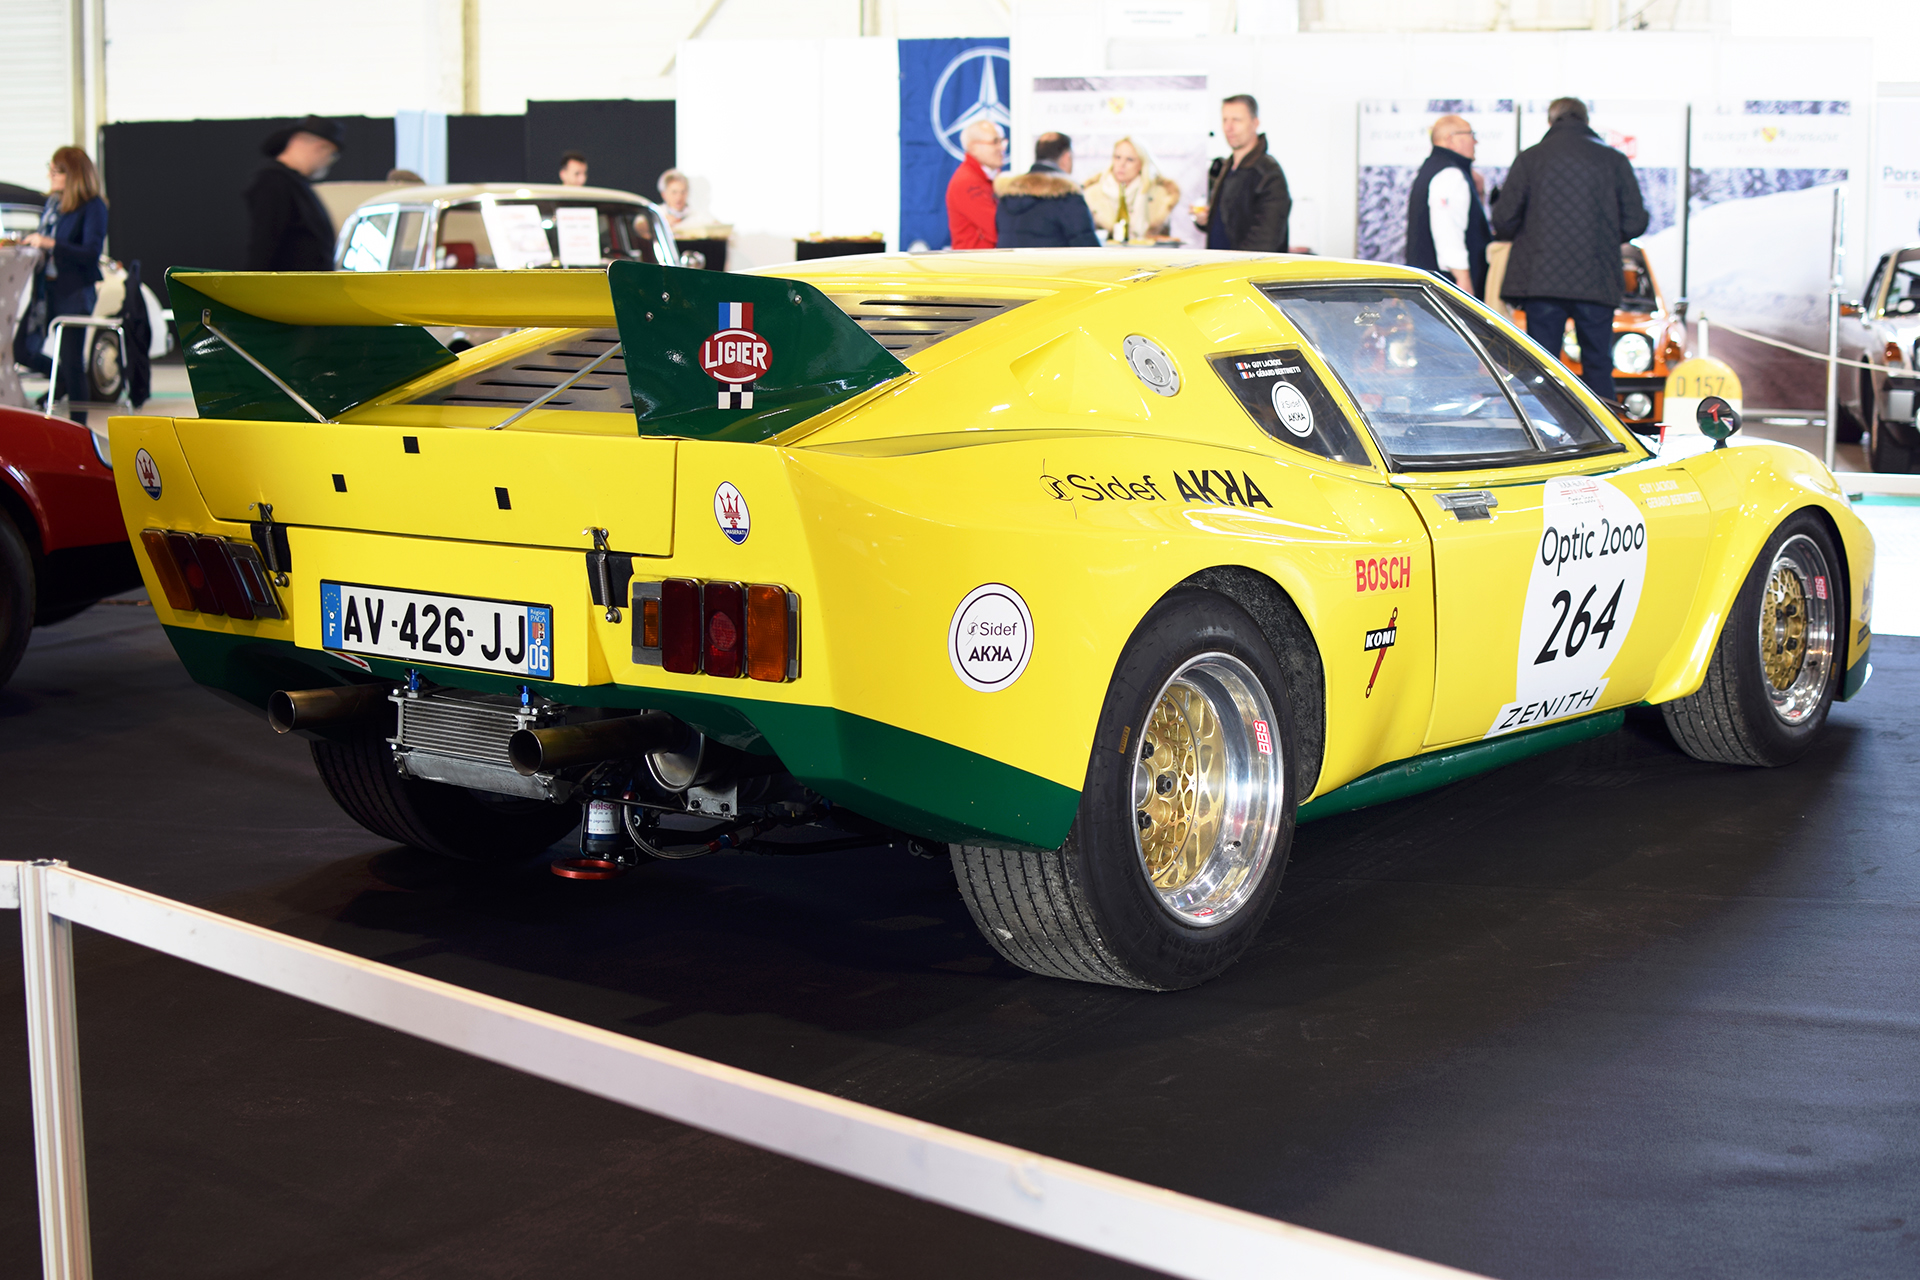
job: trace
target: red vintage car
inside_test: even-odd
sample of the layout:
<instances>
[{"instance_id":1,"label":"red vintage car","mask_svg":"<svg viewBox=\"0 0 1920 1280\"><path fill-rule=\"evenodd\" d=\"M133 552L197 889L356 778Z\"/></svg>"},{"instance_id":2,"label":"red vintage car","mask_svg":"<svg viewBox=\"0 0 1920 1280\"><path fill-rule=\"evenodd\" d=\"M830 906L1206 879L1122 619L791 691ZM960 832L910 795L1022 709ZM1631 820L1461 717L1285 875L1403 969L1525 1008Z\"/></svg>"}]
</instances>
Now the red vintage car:
<instances>
[{"instance_id":1,"label":"red vintage car","mask_svg":"<svg viewBox=\"0 0 1920 1280\"><path fill-rule=\"evenodd\" d=\"M105 437L65 418L0 406L0 685L11 676L25 649L31 628L67 618L111 593L135 586L141 581L121 516Z\"/></svg>"}]
</instances>

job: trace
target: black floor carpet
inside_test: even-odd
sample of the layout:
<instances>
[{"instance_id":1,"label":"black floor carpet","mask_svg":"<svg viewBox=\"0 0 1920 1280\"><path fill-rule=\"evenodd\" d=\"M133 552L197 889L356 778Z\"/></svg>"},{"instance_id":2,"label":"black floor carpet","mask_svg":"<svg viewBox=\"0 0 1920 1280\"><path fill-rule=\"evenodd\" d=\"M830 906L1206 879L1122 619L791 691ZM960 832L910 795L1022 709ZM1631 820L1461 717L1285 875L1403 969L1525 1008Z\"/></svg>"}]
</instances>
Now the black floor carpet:
<instances>
[{"instance_id":1,"label":"black floor carpet","mask_svg":"<svg viewBox=\"0 0 1920 1280\"><path fill-rule=\"evenodd\" d=\"M1920 1273L1920 747L1913 731L1920 641L1879 638L1874 681L1804 762L1777 772L1704 766L1677 753L1653 716L1608 737L1415 799L1304 828L1278 906L1253 952L1223 979L1189 993L1145 996L1035 978L1005 966L974 933L945 864L877 851L787 859L727 855L651 868L610 886L560 881L536 866L479 874L385 845L338 814L310 770L304 746L189 685L146 608L105 605L40 633L0 704L0 857L45 856L313 940L741 1067L1358 1240L1502 1277L1910 1277ZM89 1179L100 1277L1106 1276L1129 1268L573 1093L83 931L77 945ZM36 1275L37 1239L17 951L0 936L0 1273Z\"/></svg>"}]
</instances>

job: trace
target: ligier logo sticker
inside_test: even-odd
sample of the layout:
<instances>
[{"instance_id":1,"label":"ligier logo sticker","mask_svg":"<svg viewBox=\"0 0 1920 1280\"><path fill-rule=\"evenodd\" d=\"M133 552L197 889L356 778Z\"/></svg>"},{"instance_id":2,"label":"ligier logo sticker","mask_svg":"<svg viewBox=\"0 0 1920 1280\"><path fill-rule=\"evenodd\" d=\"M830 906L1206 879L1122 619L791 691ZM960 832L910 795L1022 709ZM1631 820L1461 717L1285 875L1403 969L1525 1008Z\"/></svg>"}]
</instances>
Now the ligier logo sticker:
<instances>
[{"instance_id":1,"label":"ligier logo sticker","mask_svg":"<svg viewBox=\"0 0 1920 1280\"><path fill-rule=\"evenodd\" d=\"M980 692L995 692L1010 686L1025 671L1032 652L1033 630L1030 610L1017 592L1004 584L985 584L969 592L955 610L950 625L948 641L949 657L956 675L968 687Z\"/></svg>"},{"instance_id":2,"label":"ligier logo sticker","mask_svg":"<svg viewBox=\"0 0 1920 1280\"><path fill-rule=\"evenodd\" d=\"M703 342L700 354L701 369L723 386L717 402L720 409L752 409L754 383L768 372L771 356L770 344L753 330L753 303L719 303L718 308L718 331Z\"/></svg>"},{"instance_id":3,"label":"ligier logo sticker","mask_svg":"<svg viewBox=\"0 0 1920 1280\"><path fill-rule=\"evenodd\" d=\"M714 515L723 535L736 545L742 545L750 534L750 513L743 495L732 482L723 482L716 491L714 497Z\"/></svg>"},{"instance_id":4,"label":"ligier logo sticker","mask_svg":"<svg viewBox=\"0 0 1920 1280\"><path fill-rule=\"evenodd\" d=\"M149 452L142 448L137 451L134 470L137 481L150 498L158 500L162 492L161 476L156 463Z\"/></svg>"}]
</instances>

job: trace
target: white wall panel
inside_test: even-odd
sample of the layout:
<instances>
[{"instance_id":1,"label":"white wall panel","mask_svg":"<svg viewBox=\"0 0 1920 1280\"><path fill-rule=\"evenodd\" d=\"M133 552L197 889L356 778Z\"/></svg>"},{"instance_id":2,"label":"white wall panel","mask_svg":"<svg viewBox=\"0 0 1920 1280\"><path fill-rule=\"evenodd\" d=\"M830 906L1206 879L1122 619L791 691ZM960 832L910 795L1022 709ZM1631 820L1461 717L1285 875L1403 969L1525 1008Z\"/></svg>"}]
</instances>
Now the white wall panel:
<instances>
[{"instance_id":1,"label":"white wall panel","mask_svg":"<svg viewBox=\"0 0 1920 1280\"><path fill-rule=\"evenodd\" d=\"M728 265L746 267L793 260L793 240L817 231L840 234L898 230L898 77L894 41L870 38L821 40L696 40L682 45L679 56L680 95L676 114L678 163L694 180L697 204L736 229Z\"/></svg>"},{"instance_id":2,"label":"white wall panel","mask_svg":"<svg viewBox=\"0 0 1920 1280\"><path fill-rule=\"evenodd\" d=\"M71 88L72 46L67 0L0 0L0 180L44 190L48 160L56 147L75 142Z\"/></svg>"},{"instance_id":3,"label":"white wall panel","mask_svg":"<svg viewBox=\"0 0 1920 1280\"><path fill-rule=\"evenodd\" d=\"M118 121L299 115L388 115L399 109L460 111L460 0L332 0L320 11L241 0L109 0L107 7L107 89L109 118Z\"/></svg>"}]
</instances>

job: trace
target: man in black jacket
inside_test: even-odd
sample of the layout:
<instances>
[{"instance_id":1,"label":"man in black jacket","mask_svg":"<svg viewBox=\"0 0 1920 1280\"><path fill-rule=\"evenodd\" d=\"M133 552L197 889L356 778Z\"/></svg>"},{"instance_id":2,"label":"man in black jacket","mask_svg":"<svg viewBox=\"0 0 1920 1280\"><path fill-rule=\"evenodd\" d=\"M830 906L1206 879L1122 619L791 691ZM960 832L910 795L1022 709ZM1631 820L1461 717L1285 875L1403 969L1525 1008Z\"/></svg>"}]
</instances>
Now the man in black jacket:
<instances>
[{"instance_id":1,"label":"man in black jacket","mask_svg":"<svg viewBox=\"0 0 1920 1280\"><path fill-rule=\"evenodd\" d=\"M1196 213L1195 222L1207 231L1206 248L1282 252L1288 251L1291 198L1287 182L1279 163L1268 153L1266 137L1260 131L1257 101L1252 95L1239 94L1222 101L1222 134L1232 155L1214 159L1209 172L1207 206Z\"/></svg>"},{"instance_id":2,"label":"man in black jacket","mask_svg":"<svg viewBox=\"0 0 1920 1280\"><path fill-rule=\"evenodd\" d=\"M1486 247L1492 237L1471 163L1478 145L1471 124L1459 115L1444 115L1433 126L1430 135L1434 148L1416 176L1409 197L1405 258L1408 265L1445 275L1477 298L1483 296L1487 275Z\"/></svg>"},{"instance_id":3,"label":"man in black jacket","mask_svg":"<svg viewBox=\"0 0 1920 1280\"><path fill-rule=\"evenodd\" d=\"M1584 103L1563 97L1548 106L1549 129L1542 141L1519 155L1493 209L1493 234L1514 240L1500 294L1512 305L1525 310L1529 335L1557 357L1562 348L1567 319L1572 318L1581 353L1582 381L1604 400L1613 400L1613 316L1623 295L1622 244L1645 231L1650 221L1630 161L1591 131Z\"/></svg>"},{"instance_id":4,"label":"man in black jacket","mask_svg":"<svg viewBox=\"0 0 1920 1280\"><path fill-rule=\"evenodd\" d=\"M246 269L268 271L324 271L332 269L335 233L330 215L312 188L312 182L323 177L341 151L345 130L333 121L310 115L295 125L275 131L262 143L261 152L269 158L256 174L245 195L251 222Z\"/></svg>"},{"instance_id":5,"label":"man in black jacket","mask_svg":"<svg viewBox=\"0 0 1920 1280\"><path fill-rule=\"evenodd\" d=\"M1051 131L1040 136L1035 143L1035 163L1026 174L1004 174L995 179L994 189L998 202L996 212L996 245L1000 248L1057 247L1098 247L1100 243L1080 185L1071 176L1073 162L1070 137Z\"/></svg>"}]
</instances>

